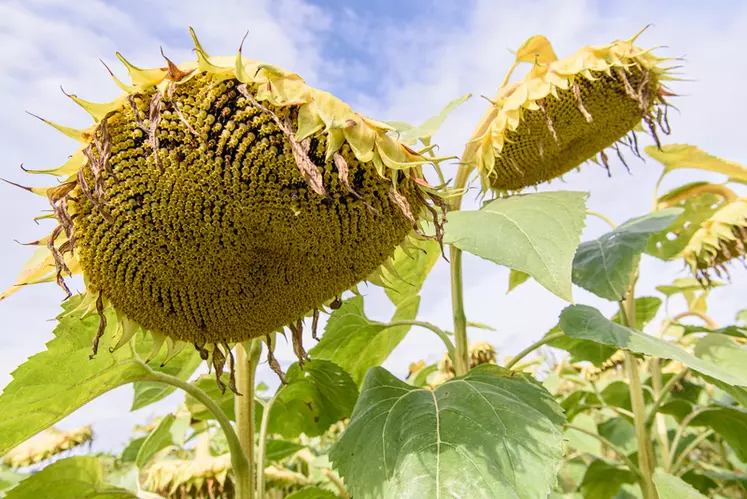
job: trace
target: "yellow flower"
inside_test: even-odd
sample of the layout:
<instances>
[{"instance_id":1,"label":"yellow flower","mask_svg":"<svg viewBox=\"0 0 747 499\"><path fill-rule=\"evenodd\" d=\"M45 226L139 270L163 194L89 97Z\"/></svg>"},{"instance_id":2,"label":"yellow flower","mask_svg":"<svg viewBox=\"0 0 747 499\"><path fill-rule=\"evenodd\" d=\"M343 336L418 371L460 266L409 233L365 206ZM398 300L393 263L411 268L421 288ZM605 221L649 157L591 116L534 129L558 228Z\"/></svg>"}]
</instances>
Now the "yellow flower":
<instances>
[{"instance_id":1,"label":"yellow flower","mask_svg":"<svg viewBox=\"0 0 747 499\"><path fill-rule=\"evenodd\" d=\"M13 449L3 456L2 460L4 464L13 468L23 467L38 463L58 454L92 440L93 435L91 425L66 431L59 430L53 427L48 428Z\"/></svg>"},{"instance_id":2,"label":"yellow flower","mask_svg":"<svg viewBox=\"0 0 747 499\"><path fill-rule=\"evenodd\" d=\"M661 64L663 59L633 45L637 35L628 40L616 41L608 45L582 48L570 57L558 60L548 40L541 36L531 37L518 52L516 62L530 62L535 65L522 80L502 86L474 133L462 160L476 166L481 175L483 191L493 190L497 192L515 191L556 178L598 155L608 170L606 149L612 147L622 160L619 145L627 145L638 156L636 132L644 122L658 144L657 128L668 134L666 96L673 95L662 86L662 81L672 78Z\"/></svg>"},{"instance_id":3,"label":"yellow flower","mask_svg":"<svg viewBox=\"0 0 747 499\"><path fill-rule=\"evenodd\" d=\"M193 33L197 61L150 69L139 69L117 54L130 74L132 86L113 78L124 94L108 104L96 104L68 95L96 120L89 129L76 130L46 122L82 144L66 163L56 169L39 172L61 176L65 181L48 189L29 189L50 199L57 225L49 236L35 243L41 246L6 297L22 285L54 280L68 292L63 275L82 272L87 288L78 312L97 313L103 319L92 349L95 355L105 325L104 310L112 306L118 318L114 349L126 344L140 326L154 336L157 351L166 341L170 358L190 342L220 371L230 354L229 343L260 337L289 326L299 358L307 356L300 343L303 318L312 314L316 325L318 310L371 274L409 237L418 234L422 214L434 219L439 233L442 215L432 206L442 204L436 192L422 178L421 166L431 160L394 139L393 127L355 113L349 106L328 93L308 86L297 74L246 57L209 57Z\"/></svg>"},{"instance_id":4,"label":"yellow flower","mask_svg":"<svg viewBox=\"0 0 747 499\"><path fill-rule=\"evenodd\" d=\"M682 253L683 257L694 274L704 282L710 282L710 271L713 270L720 278L722 271L728 275L725 263L734 259L741 259L743 263L747 252L747 197L741 197L731 202L722 208L701 224L700 228L695 232Z\"/></svg>"}]
</instances>

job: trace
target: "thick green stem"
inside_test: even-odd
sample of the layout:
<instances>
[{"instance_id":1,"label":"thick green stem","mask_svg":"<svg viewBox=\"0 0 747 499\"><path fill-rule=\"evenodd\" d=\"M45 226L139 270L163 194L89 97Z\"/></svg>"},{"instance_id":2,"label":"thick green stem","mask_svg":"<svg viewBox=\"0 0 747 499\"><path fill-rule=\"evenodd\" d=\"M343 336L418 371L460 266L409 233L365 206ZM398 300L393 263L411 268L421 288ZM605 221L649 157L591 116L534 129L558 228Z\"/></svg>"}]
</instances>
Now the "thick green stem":
<instances>
[{"instance_id":1,"label":"thick green stem","mask_svg":"<svg viewBox=\"0 0 747 499\"><path fill-rule=\"evenodd\" d=\"M646 422L645 403L637 360L630 352L625 351L625 364L628 377L632 408L634 416L634 424L637 443L639 468L642 474L641 487L645 499L654 499L658 497L652 477L654 468L652 446L648 434ZM621 303L620 312L621 322L632 328L636 328L636 317L634 291L636 277L634 275L623 305Z\"/></svg>"},{"instance_id":2,"label":"thick green stem","mask_svg":"<svg viewBox=\"0 0 747 499\"><path fill-rule=\"evenodd\" d=\"M460 376L466 374L469 369L469 360L466 315L464 309L463 284L462 275L462 251L451 245L450 251L452 304L454 323L455 347L454 365L455 369L455 375Z\"/></svg>"},{"instance_id":3,"label":"thick green stem","mask_svg":"<svg viewBox=\"0 0 747 499\"><path fill-rule=\"evenodd\" d=\"M520 360L530 353L544 345L557 339L565 335L563 332L557 332L548 335L524 349L515 356L508 362L507 362L505 366L508 370L515 365Z\"/></svg>"},{"instance_id":4,"label":"thick green stem","mask_svg":"<svg viewBox=\"0 0 747 499\"><path fill-rule=\"evenodd\" d=\"M653 415L656 426L656 436L659 443L659 447L661 456L661 462L669 462L669 447L668 432L666 426L666 422L663 414L658 413L658 407L655 407L656 413L652 410L647 419L647 425ZM662 383L660 359L654 357L650 363L652 382L652 386L654 391L655 401L662 401Z\"/></svg>"},{"instance_id":5,"label":"thick green stem","mask_svg":"<svg viewBox=\"0 0 747 499\"><path fill-rule=\"evenodd\" d=\"M254 437L255 433L254 422L254 410L255 406L254 397L255 375L261 349L261 340L251 340L242 344L237 344L235 349L236 357L236 379L237 389L241 395L235 395L234 403L238 432L238 436L243 452L246 457L250 471L246 485L248 489L248 497L253 499L254 495L255 462L254 457Z\"/></svg>"},{"instance_id":6,"label":"thick green stem","mask_svg":"<svg viewBox=\"0 0 747 499\"><path fill-rule=\"evenodd\" d=\"M145 366L150 372L147 380L160 382L181 389L204 405L215 417L226 437L228 443L235 480L235 499L248 499L252 498L251 491L247 487L252 473L238 437L232 426L230 421L223 411L210 396L195 386L176 377L155 371Z\"/></svg>"},{"instance_id":7,"label":"thick green stem","mask_svg":"<svg viewBox=\"0 0 747 499\"><path fill-rule=\"evenodd\" d=\"M257 499L264 499L265 485L266 447L267 435L270 413L275 401L283 389L285 385L281 385L273 397L264 405L259 434L258 439L257 468Z\"/></svg>"},{"instance_id":8,"label":"thick green stem","mask_svg":"<svg viewBox=\"0 0 747 499\"><path fill-rule=\"evenodd\" d=\"M571 424L565 424L565 428L581 432L594 438L601 442L605 446L616 454L629 468L633 472L641 479L644 479L641 470L628 458L624 452L608 440L594 432L588 430Z\"/></svg>"}]
</instances>

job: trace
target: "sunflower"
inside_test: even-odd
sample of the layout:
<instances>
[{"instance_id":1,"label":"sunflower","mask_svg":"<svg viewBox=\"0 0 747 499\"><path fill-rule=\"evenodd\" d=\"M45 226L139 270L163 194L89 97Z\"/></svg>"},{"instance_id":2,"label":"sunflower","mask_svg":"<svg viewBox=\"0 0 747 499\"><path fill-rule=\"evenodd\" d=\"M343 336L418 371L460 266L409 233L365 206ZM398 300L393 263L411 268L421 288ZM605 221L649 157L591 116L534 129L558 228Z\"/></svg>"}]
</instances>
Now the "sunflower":
<instances>
[{"instance_id":1,"label":"sunflower","mask_svg":"<svg viewBox=\"0 0 747 499\"><path fill-rule=\"evenodd\" d=\"M740 260L744 263L747 252L747 197L740 197L727 204L702 223L699 229L695 232L682 253L685 261L695 275L704 283L711 283L710 271L715 272L718 277L722 277L722 273L729 275L725 263L735 260Z\"/></svg>"},{"instance_id":2,"label":"sunflower","mask_svg":"<svg viewBox=\"0 0 747 499\"><path fill-rule=\"evenodd\" d=\"M355 113L348 105L328 93L308 86L297 74L242 56L240 47L236 57L209 57L191 30L198 60L176 65L166 57L166 67L142 70L116 54L128 70L132 85L124 84L110 72L124 94L109 103L96 104L68 95L94 118L95 124L82 131L44 121L82 144L64 165L51 170L31 171L63 177L59 185L46 189L26 188L49 199L57 225L48 236L34 243L40 246L4 299L22 285L54 281L71 296L64 276L81 272L86 287L81 305L73 312L99 315L102 323L91 347L93 356L106 326L105 309L116 311L117 330L111 350L124 346L140 327L154 336L156 354L165 341L171 358L189 343L220 373L228 358L234 370L230 344L264 336L288 326L299 360L307 356L300 342L304 317L312 316L315 327L320 309L385 264L398 246L408 244L409 237L424 237L419 226L424 217L434 221L440 238L443 212L438 192L423 180L422 165L434 161L397 140L393 127Z\"/></svg>"},{"instance_id":3,"label":"sunflower","mask_svg":"<svg viewBox=\"0 0 747 499\"><path fill-rule=\"evenodd\" d=\"M88 442L92 441L93 435L91 425L66 431L59 430L53 427L48 428L13 449L2 457L2 462L8 466L13 468L26 467L46 460L56 455Z\"/></svg>"},{"instance_id":4,"label":"sunflower","mask_svg":"<svg viewBox=\"0 0 747 499\"><path fill-rule=\"evenodd\" d=\"M674 95L662 85L663 81L672 78L661 64L665 60L632 45L640 33L630 39L616 41L608 45L583 47L570 57L558 59L549 42L540 35L528 39L517 53L517 60L470 140L463 161L476 166L481 175L483 193L492 190L499 193L518 190L557 178L589 160L600 161L609 170L606 148L613 148L624 164L620 145L627 146L639 157L635 131L642 131L644 123L659 145L657 129L669 134L666 97ZM510 74L519 62L532 62L533 66L522 80L507 84Z\"/></svg>"}]
</instances>

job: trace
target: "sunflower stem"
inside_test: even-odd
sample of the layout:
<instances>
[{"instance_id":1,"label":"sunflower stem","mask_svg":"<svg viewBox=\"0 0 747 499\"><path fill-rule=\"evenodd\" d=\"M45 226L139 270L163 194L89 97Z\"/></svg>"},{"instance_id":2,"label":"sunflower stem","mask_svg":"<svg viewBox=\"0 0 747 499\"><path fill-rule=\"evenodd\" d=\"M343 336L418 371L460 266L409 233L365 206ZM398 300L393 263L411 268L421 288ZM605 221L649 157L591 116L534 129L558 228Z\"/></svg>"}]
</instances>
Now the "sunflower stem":
<instances>
[{"instance_id":1,"label":"sunflower stem","mask_svg":"<svg viewBox=\"0 0 747 499\"><path fill-rule=\"evenodd\" d=\"M630 351L625 351L625 365L628 378L632 409L634 416L634 423L638 452L638 463L642 476L640 485L645 499L657 499L658 495L652 479L653 469L653 450L648 435L646 420L645 402L637 360ZM636 328L636 316L634 290L637 279L637 269L633 276L627 293L624 302L620 304L620 316L622 324L632 328Z\"/></svg>"},{"instance_id":2,"label":"sunflower stem","mask_svg":"<svg viewBox=\"0 0 747 499\"><path fill-rule=\"evenodd\" d=\"M266 445L270 412L275 401L285 386L281 384L274 396L264 405L260 427L257 458L257 499L264 499L265 477Z\"/></svg>"},{"instance_id":3,"label":"sunflower stem","mask_svg":"<svg viewBox=\"0 0 747 499\"><path fill-rule=\"evenodd\" d=\"M148 371L148 376L144 380L160 382L181 389L204 405L215 417L226 437L231 457L232 467L235 479L235 499L249 499L253 498L253 491L246 486L252 481L250 477L253 473L249 466L248 461L243 451L238 437L230 421L226 415L213 399L202 390L174 376L159 372L153 371L150 367L143 363L143 367Z\"/></svg>"},{"instance_id":4,"label":"sunflower stem","mask_svg":"<svg viewBox=\"0 0 747 499\"><path fill-rule=\"evenodd\" d=\"M544 345L564 336L563 331L554 333L548 335L536 342L532 344L520 352L504 365L505 368L510 369L517 364L518 361L522 359L527 355L532 352Z\"/></svg>"},{"instance_id":5,"label":"sunflower stem","mask_svg":"<svg viewBox=\"0 0 747 499\"><path fill-rule=\"evenodd\" d=\"M237 388L240 394L234 397L234 403L240 446L247 460L250 472L247 477L246 486L248 490L247 498L254 499L254 494L255 461L254 456L254 437L255 433L254 420L255 405L254 400L255 396L254 391L256 369L261 351L261 341L254 340L236 345L236 376Z\"/></svg>"}]
</instances>

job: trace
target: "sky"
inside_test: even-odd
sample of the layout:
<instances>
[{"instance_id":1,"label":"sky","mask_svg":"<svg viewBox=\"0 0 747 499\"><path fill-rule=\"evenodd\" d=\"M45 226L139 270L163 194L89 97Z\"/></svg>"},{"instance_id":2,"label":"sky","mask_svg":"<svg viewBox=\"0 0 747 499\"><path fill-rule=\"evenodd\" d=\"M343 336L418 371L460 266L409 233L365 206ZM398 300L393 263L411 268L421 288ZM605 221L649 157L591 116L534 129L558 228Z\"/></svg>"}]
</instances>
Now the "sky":
<instances>
[{"instance_id":1,"label":"sky","mask_svg":"<svg viewBox=\"0 0 747 499\"><path fill-rule=\"evenodd\" d=\"M397 0L367 1L235 0L208 3L197 0L76 0L1 0L0 11L0 177L27 185L48 185L49 180L24 174L18 165L37 170L61 165L77 144L25 113L32 112L57 123L83 128L91 124L88 115L63 95L59 88L91 101L110 101L119 94L99 58L123 78L127 75L113 54L118 50L139 67L162 66L159 46L174 62L194 59L187 26L193 26L206 50L213 55L234 55L245 32L244 55L296 71L311 85L330 91L370 118L421 123L457 96L472 92L473 98L452 114L435 138L441 155L458 155L488 103L478 96L493 96L513 58L511 52L530 36L543 33L561 58L586 45L598 45L629 37L651 23L638 42L642 47L661 46L656 54L682 58L685 81L673 83L678 113L670 115L673 132L664 142L695 144L710 153L743 164L747 162L744 144L745 99L740 95L747 77L741 50L747 43L747 3L735 1L696 2L574 0L564 1ZM467 320L491 324L497 331L470 330L470 341L485 340L495 344L501 358L518 352L553 328L565 303L531 280L507 295L508 270L468 254L463 258ZM588 206L620 223L651 210L653 187L662 169L654 160L643 161L630 157L631 174L613 160L611 177L594 163L540 189L590 191ZM48 343L63 294L53 283L25 289L0 304L0 387L11 381L11 371ZM130 413L131 386L116 389L80 409L57 425L65 429L93 422L97 450L117 450L126 442L130 428L172 410L184 397L177 393L158 403ZM50 231L31 220L49 206L43 199L8 185L0 185L0 290L10 286L32 250L13 241L34 241ZM405 377L409 363L422 359L431 364L443 355L443 344L429 331L413 330L383 365L396 375ZM419 318L451 329L448 265L440 260L425 283ZM734 270L734 285L713 291L709 312L718 323L732 323L736 311L747 307L747 270ZM656 286L687 275L681 262L664 263L644 255L637 295L652 295ZM378 288L367 288L366 310L370 318L388 320L394 309ZM662 191L692 180L723 180L719 176L680 170L667 177ZM574 299L611 314L617 306L574 287ZM594 239L608 230L602 221L589 218L582 240ZM264 363L259 367L258 378L275 387L278 380ZM277 354L285 368L295 360L289 347L281 344ZM475 194L468 193L465 208L476 208ZM445 165L447 177L454 177L456 164Z\"/></svg>"}]
</instances>

